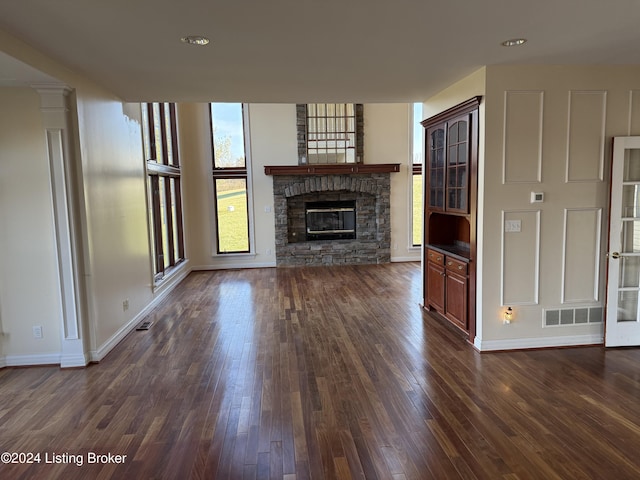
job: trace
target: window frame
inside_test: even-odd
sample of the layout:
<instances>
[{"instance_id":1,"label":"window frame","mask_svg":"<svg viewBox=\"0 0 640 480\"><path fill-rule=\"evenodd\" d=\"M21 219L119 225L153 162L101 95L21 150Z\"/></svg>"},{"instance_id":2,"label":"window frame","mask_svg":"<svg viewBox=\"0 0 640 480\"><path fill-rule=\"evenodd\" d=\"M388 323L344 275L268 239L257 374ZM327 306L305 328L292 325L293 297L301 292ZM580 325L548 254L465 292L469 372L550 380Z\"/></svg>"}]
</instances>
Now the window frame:
<instances>
[{"instance_id":1,"label":"window frame","mask_svg":"<svg viewBox=\"0 0 640 480\"><path fill-rule=\"evenodd\" d=\"M213 199L213 233L214 243L212 256L238 256L253 255L255 246L254 235L252 177L250 141L249 112L249 104L237 102L228 103L240 103L242 110L242 120L244 155L244 167L220 167L216 165L215 153L214 122L212 106L216 103L224 102L210 102L208 106L209 116L209 127L211 146ZM221 251L220 246L220 226L218 214L216 179L244 179L246 187L247 233L247 250L237 251Z\"/></svg>"},{"instance_id":2,"label":"window frame","mask_svg":"<svg viewBox=\"0 0 640 480\"><path fill-rule=\"evenodd\" d=\"M423 174L425 140L424 129L418 120L416 127L415 109L417 104L421 104L421 102L415 102L410 105L409 111L410 153L410 170L409 180L410 184L409 193L410 216L409 219L409 248L421 248L424 242L423 231L424 233L424 186L425 180ZM422 189L420 193L421 221L420 243L414 243L415 232L414 231L414 198L415 194L414 189L414 176L422 175ZM416 140L415 136L416 132L420 132L420 138L419 142L420 148L420 152L415 151ZM416 153L420 153L421 163L415 163L415 157Z\"/></svg>"},{"instance_id":3,"label":"window frame","mask_svg":"<svg viewBox=\"0 0 640 480\"><path fill-rule=\"evenodd\" d=\"M176 107L174 103L160 102L141 103L143 152L147 180L148 218L150 231L152 266L154 283L158 283L165 279L172 271L186 260L184 234L184 224L182 204L181 168L179 152ZM159 115L158 123L160 127L160 132L156 131L156 114ZM162 207L163 200L165 213L164 223ZM166 253L164 242L165 234L167 242Z\"/></svg>"}]
</instances>

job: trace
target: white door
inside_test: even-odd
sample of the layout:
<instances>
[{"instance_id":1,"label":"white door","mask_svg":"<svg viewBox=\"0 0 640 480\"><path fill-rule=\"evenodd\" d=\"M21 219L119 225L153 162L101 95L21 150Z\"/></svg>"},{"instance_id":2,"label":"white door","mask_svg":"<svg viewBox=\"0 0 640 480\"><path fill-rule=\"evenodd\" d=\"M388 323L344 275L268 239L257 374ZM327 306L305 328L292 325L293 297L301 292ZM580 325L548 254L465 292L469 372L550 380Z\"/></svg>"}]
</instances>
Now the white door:
<instances>
[{"instance_id":1,"label":"white door","mask_svg":"<svg viewBox=\"0 0 640 480\"><path fill-rule=\"evenodd\" d=\"M608 277L605 343L606 347L640 345L640 304L639 300L640 286L640 137L614 137L609 241L608 264Z\"/></svg>"}]
</instances>

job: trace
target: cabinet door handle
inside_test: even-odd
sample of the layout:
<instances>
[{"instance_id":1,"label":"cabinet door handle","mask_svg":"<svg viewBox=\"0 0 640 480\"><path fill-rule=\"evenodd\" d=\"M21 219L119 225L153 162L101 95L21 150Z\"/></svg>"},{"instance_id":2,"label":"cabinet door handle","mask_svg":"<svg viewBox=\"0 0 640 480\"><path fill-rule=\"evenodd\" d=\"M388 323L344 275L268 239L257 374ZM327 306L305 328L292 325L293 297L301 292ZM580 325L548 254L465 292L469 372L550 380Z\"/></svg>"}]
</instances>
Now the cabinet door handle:
<instances>
[{"instance_id":1,"label":"cabinet door handle","mask_svg":"<svg viewBox=\"0 0 640 480\"><path fill-rule=\"evenodd\" d=\"M441 257L439 256L435 259L438 261L442 260L441 259Z\"/></svg>"},{"instance_id":2,"label":"cabinet door handle","mask_svg":"<svg viewBox=\"0 0 640 480\"><path fill-rule=\"evenodd\" d=\"M453 262L449 261L447 264L450 266L453 265Z\"/></svg>"},{"instance_id":3,"label":"cabinet door handle","mask_svg":"<svg viewBox=\"0 0 640 480\"><path fill-rule=\"evenodd\" d=\"M459 265L458 268L460 270L464 269L463 268L463 266Z\"/></svg>"}]
</instances>

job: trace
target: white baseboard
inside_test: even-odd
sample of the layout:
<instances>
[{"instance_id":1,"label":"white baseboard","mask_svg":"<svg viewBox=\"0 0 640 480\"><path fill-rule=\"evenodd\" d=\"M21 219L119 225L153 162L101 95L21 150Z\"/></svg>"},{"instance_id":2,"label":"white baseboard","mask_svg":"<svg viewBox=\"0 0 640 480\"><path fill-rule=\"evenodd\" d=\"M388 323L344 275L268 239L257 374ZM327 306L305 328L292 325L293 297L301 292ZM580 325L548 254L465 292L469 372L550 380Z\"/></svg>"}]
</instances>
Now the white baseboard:
<instances>
[{"instance_id":1,"label":"white baseboard","mask_svg":"<svg viewBox=\"0 0 640 480\"><path fill-rule=\"evenodd\" d=\"M4 355L0 356L0 369L5 367L7 366L6 361L6 359Z\"/></svg>"},{"instance_id":2,"label":"white baseboard","mask_svg":"<svg viewBox=\"0 0 640 480\"><path fill-rule=\"evenodd\" d=\"M151 302L140 312L132 319L124 325L108 340L100 346L97 350L93 350L88 353L91 362L99 362L143 320L164 298L169 293L193 270L190 268L186 268L162 285L161 289L156 290L157 294Z\"/></svg>"},{"instance_id":3,"label":"white baseboard","mask_svg":"<svg viewBox=\"0 0 640 480\"><path fill-rule=\"evenodd\" d=\"M476 337L474 341L474 346L481 351L516 350L538 348L553 348L571 346L577 346L603 344L603 338L602 334L590 334L587 335L533 338L512 339L498 340L483 340Z\"/></svg>"},{"instance_id":4,"label":"white baseboard","mask_svg":"<svg viewBox=\"0 0 640 480\"><path fill-rule=\"evenodd\" d=\"M214 265L204 265L192 267L191 271L202 271L225 270L240 269L263 268L272 268L276 267L276 261L270 262L258 262L238 264Z\"/></svg>"},{"instance_id":5,"label":"white baseboard","mask_svg":"<svg viewBox=\"0 0 640 480\"><path fill-rule=\"evenodd\" d=\"M98 362L104 358L117 344L125 338L128 333L130 333L141 320L147 309L145 308L142 312L120 328L111 338L96 350L89 351L89 357L91 362Z\"/></svg>"},{"instance_id":6,"label":"white baseboard","mask_svg":"<svg viewBox=\"0 0 640 480\"><path fill-rule=\"evenodd\" d=\"M60 364L60 353L54 353L52 354L17 355L8 355L4 356L4 367L21 366L55 365Z\"/></svg>"},{"instance_id":7,"label":"white baseboard","mask_svg":"<svg viewBox=\"0 0 640 480\"><path fill-rule=\"evenodd\" d=\"M88 354L72 354L64 355L64 354L60 356L60 368L71 368L86 367L89 362L89 358Z\"/></svg>"},{"instance_id":8,"label":"white baseboard","mask_svg":"<svg viewBox=\"0 0 640 480\"><path fill-rule=\"evenodd\" d=\"M420 262L421 260L420 256L419 255L415 257L394 257L392 256L390 260L393 263L414 262Z\"/></svg>"}]
</instances>

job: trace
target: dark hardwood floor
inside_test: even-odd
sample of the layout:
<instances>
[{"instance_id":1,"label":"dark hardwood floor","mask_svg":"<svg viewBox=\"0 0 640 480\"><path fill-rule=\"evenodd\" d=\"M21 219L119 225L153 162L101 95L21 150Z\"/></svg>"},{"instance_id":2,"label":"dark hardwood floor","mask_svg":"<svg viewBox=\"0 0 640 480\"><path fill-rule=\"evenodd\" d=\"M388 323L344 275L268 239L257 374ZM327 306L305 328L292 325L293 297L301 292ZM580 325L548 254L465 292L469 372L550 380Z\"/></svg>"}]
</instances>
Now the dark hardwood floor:
<instances>
[{"instance_id":1,"label":"dark hardwood floor","mask_svg":"<svg viewBox=\"0 0 640 480\"><path fill-rule=\"evenodd\" d=\"M0 464L1 479L189 479L344 479L640 479L640 349L605 350L598 347L488 354L477 353L464 339L420 310L420 265L411 263L374 266L264 269L192 273L149 318L155 322L148 332L134 331L100 363L78 371L45 367L0 370L0 452L41 453L41 464ZM88 464L89 453L126 455L122 464ZM46 457L66 461L79 457L84 464L44 463Z\"/></svg>"}]
</instances>

